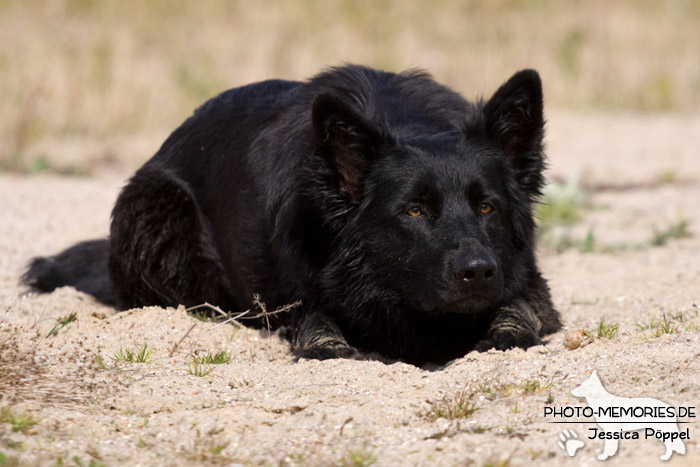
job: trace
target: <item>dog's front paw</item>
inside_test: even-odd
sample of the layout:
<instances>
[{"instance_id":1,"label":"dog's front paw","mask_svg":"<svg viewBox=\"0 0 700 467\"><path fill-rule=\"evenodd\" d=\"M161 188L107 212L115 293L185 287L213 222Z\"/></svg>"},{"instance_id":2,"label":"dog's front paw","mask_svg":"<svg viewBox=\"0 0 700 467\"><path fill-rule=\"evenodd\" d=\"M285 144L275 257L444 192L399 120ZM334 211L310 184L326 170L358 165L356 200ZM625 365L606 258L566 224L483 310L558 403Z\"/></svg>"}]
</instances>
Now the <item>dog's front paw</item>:
<instances>
[{"instance_id":1,"label":"dog's front paw","mask_svg":"<svg viewBox=\"0 0 700 467\"><path fill-rule=\"evenodd\" d=\"M507 330L493 330L488 336L477 343L474 349L481 352L491 349L502 350L506 350L517 347L525 349L542 343L541 339L536 334L519 329L509 329Z\"/></svg>"},{"instance_id":2,"label":"dog's front paw","mask_svg":"<svg viewBox=\"0 0 700 467\"><path fill-rule=\"evenodd\" d=\"M327 341L298 349L294 352L298 359L302 358L322 360L338 358L346 358L350 359L359 357L359 352L354 348L348 345L345 341L335 340L327 340Z\"/></svg>"}]
</instances>

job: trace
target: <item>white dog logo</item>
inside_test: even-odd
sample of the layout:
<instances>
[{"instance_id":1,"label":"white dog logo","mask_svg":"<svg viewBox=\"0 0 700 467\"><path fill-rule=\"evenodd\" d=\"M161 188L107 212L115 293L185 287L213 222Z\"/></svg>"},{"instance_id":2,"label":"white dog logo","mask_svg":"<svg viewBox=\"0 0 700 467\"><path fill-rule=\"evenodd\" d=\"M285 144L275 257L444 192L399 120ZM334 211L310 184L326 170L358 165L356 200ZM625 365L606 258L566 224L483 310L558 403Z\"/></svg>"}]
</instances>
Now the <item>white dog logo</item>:
<instances>
[{"instance_id":1,"label":"white dog logo","mask_svg":"<svg viewBox=\"0 0 700 467\"><path fill-rule=\"evenodd\" d=\"M590 438L596 437L605 440L603 453L598 456L598 460L604 460L616 453L618 448L619 439L640 439L637 431L644 430L645 438L654 437L662 441L667 449L660 459L666 461L676 452L682 455L686 452L682 438L687 439L687 432L679 432L675 414L671 416L665 415L673 412L672 406L656 399L648 398L629 398L616 396L606 391L597 375L595 370L581 385L572 390L571 394L577 397L585 398L588 405L593 411L599 429L591 428L593 434ZM632 418L634 421L623 421Z\"/></svg>"}]
</instances>

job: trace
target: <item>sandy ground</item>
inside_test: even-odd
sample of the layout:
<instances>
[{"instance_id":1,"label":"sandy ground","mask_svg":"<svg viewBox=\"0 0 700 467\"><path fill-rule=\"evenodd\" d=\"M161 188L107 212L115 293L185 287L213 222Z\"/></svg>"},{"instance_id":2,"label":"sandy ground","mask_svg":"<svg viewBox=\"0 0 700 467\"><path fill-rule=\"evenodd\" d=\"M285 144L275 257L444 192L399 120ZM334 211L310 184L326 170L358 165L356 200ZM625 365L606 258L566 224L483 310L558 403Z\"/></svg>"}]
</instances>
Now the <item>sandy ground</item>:
<instances>
[{"instance_id":1,"label":"sandy ground","mask_svg":"<svg viewBox=\"0 0 700 467\"><path fill-rule=\"evenodd\" d=\"M539 259L567 328L595 331L601 319L619 325L618 336L597 338L575 351L562 346L566 330L550 337L548 344L523 351L472 353L441 368L418 368L405 364L342 360L295 362L285 341L276 335L194 319L182 309L149 308L117 313L68 287L45 296L25 295L17 282L26 261L34 255L53 253L77 241L106 235L111 206L127 174L106 173L92 178L0 175L0 408L0 465L229 465L597 465L604 441L587 439L592 420L563 425L544 415L545 407L587 406L569 392L596 370L609 392L626 397L652 397L677 406L700 406L700 118L552 114L548 129L552 178L564 179L576 172L595 189L591 205L571 235L583 235L593 228L597 247L588 254L573 248L559 254L543 245ZM661 441L621 440L618 454L604 463L612 465L657 465L665 449ZM694 418L679 426L690 429L686 455L673 454L671 465L700 465L700 428ZM653 248L648 241L654 229L661 230L683 217L687 220L689 236ZM187 368L195 356L224 350L231 354L230 363L208 366L212 371L207 376L194 376ZM586 445L571 458L557 445L558 436L564 428L574 429ZM147 363L114 363L118 351L137 350L145 345L154 351ZM74 312L78 319L50 335L58 320ZM21 416L32 416L32 422L21 424Z\"/></svg>"}]
</instances>

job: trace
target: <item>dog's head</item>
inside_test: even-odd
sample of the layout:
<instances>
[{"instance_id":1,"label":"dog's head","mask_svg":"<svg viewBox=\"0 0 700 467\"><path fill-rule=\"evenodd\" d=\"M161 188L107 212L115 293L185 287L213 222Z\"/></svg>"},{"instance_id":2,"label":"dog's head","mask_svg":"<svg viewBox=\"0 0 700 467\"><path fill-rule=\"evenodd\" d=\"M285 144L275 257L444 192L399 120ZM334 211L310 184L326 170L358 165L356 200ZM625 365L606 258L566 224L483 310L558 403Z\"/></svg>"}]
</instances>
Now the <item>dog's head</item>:
<instances>
[{"instance_id":1,"label":"dog's head","mask_svg":"<svg viewBox=\"0 0 700 467\"><path fill-rule=\"evenodd\" d=\"M526 70L517 73L486 102L473 105L425 78L412 88L410 81L402 87L394 107L369 110L348 99L332 93L321 94L315 98L312 114L315 139L315 176L321 195L323 226L332 233L336 256L355 247L344 270L372 281L379 295L406 307L429 313L468 313L486 310L517 293L532 264L533 230L532 203L538 195L543 182L543 121L541 84L537 72ZM458 123L453 116L459 113L461 117Z\"/></svg>"}]
</instances>

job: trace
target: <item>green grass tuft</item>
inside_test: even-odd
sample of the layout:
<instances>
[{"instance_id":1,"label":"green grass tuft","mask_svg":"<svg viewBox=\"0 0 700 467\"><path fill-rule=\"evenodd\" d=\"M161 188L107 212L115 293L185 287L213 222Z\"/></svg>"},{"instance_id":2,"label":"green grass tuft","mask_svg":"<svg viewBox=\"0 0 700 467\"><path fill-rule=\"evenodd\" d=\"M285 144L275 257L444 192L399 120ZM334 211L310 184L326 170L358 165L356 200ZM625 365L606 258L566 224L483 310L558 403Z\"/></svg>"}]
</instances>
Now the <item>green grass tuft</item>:
<instances>
[{"instance_id":1,"label":"green grass tuft","mask_svg":"<svg viewBox=\"0 0 700 467\"><path fill-rule=\"evenodd\" d=\"M679 181L679 178L677 172L673 170L666 170L658 175L658 179L659 183L667 184L671 184L675 183Z\"/></svg>"},{"instance_id":2,"label":"green grass tuft","mask_svg":"<svg viewBox=\"0 0 700 467\"><path fill-rule=\"evenodd\" d=\"M153 353L153 349L148 348L147 344L143 344L145 345L139 350L135 352L129 349L120 348L120 350L116 352L112 359L116 363L124 362L133 363L148 363Z\"/></svg>"},{"instance_id":3,"label":"green grass tuft","mask_svg":"<svg viewBox=\"0 0 700 467\"><path fill-rule=\"evenodd\" d=\"M18 457L6 455L4 452L0 451L0 467L18 467L22 465Z\"/></svg>"},{"instance_id":4,"label":"green grass tuft","mask_svg":"<svg viewBox=\"0 0 700 467\"><path fill-rule=\"evenodd\" d=\"M57 322L49 332L47 337L51 337L56 336L59 332L61 330L72 322L77 321L77 316L75 312L71 312L70 314L64 317L57 320Z\"/></svg>"},{"instance_id":5,"label":"green grass tuft","mask_svg":"<svg viewBox=\"0 0 700 467\"><path fill-rule=\"evenodd\" d=\"M509 397L522 391L523 394L531 394L540 393L551 388L553 385L553 380L548 380L543 382L538 379L531 379L520 384L506 383L494 386L490 386L485 383L479 383L479 391L484 394L488 400L494 400L499 397Z\"/></svg>"},{"instance_id":6,"label":"green grass tuft","mask_svg":"<svg viewBox=\"0 0 700 467\"><path fill-rule=\"evenodd\" d=\"M534 379L525 382L522 386L523 391L526 393L538 393L548 389L553 385L553 381L547 381L543 383L538 379Z\"/></svg>"},{"instance_id":7,"label":"green grass tuft","mask_svg":"<svg viewBox=\"0 0 700 467\"><path fill-rule=\"evenodd\" d=\"M202 357L196 357L192 360L200 365L205 364L209 365L222 364L229 363L231 356L228 351L223 350L213 354L209 353Z\"/></svg>"},{"instance_id":8,"label":"green grass tuft","mask_svg":"<svg viewBox=\"0 0 700 467\"><path fill-rule=\"evenodd\" d=\"M349 450L343 458L337 464L343 467L368 467L376 463L376 457L366 448L362 447Z\"/></svg>"},{"instance_id":9,"label":"green grass tuft","mask_svg":"<svg viewBox=\"0 0 700 467\"><path fill-rule=\"evenodd\" d=\"M94 358L95 362L95 363L99 368L103 370L107 370L109 369L102 356L98 354L96 354Z\"/></svg>"},{"instance_id":10,"label":"green grass tuft","mask_svg":"<svg viewBox=\"0 0 700 467\"><path fill-rule=\"evenodd\" d=\"M580 221L584 211L591 208L590 193L580 185L578 177L572 176L564 183L552 182L545 187L541 201L535 208L535 217L537 221L537 235L539 243L550 249L560 253L572 248L577 248L580 252L593 252L597 244L592 227L588 232L585 239L577 239L572 236L572 226Z\"/></svg>"},{"instance_id":11,"label":"green grass tuft","mask_svg":"<svg viewBox=\"0 0 700 467\"><path fill-rule=\"evenodd\" d=\"M535 214L538 221L538 228L542 231L548 230L555 226L571 226L580 220L582 215L582 211L590 207L590 194L580 184L577 176L571 176L564 184L553 182L547 185L543 191L543 196L540 204L536 206Z\"/></svg>"},{"instance_id":12,"label":"green grass tuft","mask_svg":"<svg viewBox=\"0 0 700 467\"><path fill-rule=\"evenodd\" d=\"M212 366L207 366L194 360L187 364L187 371L191 374L198 377L204 377L210 374L213 370Z\"/></svg>"},{"instance_id":13,"label":"green grass tuft","mask_svg":"<svg viewBox=\"0 0 700 467\"><path fill-rule=\"evenodd\" d=\"M428 401L429 407L427 414L428 418L435 420L439 418L444 418L448 420L465 419L470 417L477 409L476 402L472 401L475 395L474 392L467 393L463 390L456 394L454 398L446 398L436 401Z\"/></svg>"},{"instance_id":14,"label":"green grass tuft","mask_svg":"<svg viewBox=\"0 0 700 467\"><path fill-rule=\"evenodd\" d=\"M664 313L661 320L652 317L647 323L639 322L635 322L634 325L641 332L644 339L660 337L664 335L676 334L681 332L694 330L695 331L699 330L700 328L696 320L698 317L698 309L694 308L691 312L680 312L673 314L668 314Z\"/></svg>"},{"instance_id":15,"label":"green grass tuft","mask_svg":"<svg viewBox=\"0 0 700 467\"><path fill-rule=\"evenodd\" d=\"M596 338L606 338L610 339L618 337L619 331L619 325L616 323L606 323L604 317L601 317L595 334L588 331L584 331L584 334L588 337L592 339Z\"/></svg>"},{"instance_id":16,"label":"green grass tuft","mask_svg":"<svg viewBox=\"0 0 700 467\"><path fill-rule=\"evenodd\" d=\"M677 221L672 224L665 229L659 231L655 226L653 229L653 234L649 241L650 246L663 246L671 239L677 239L689 236L688 229L688 222L686 218L682 217Z\"/></svg>"},{"instance_id":17,"label":"green grass tuft","mask_svg":"<svg viewBox=\"0 0 700 467\"><path fill-rule=\"evenodd\" d=\"M484 462L483 467L509 467L512 465L510 461L510 458L502 459L497 459L489 458Z\"/></svg>"},{"instance_id":18,"label":"green grass tuft","mask_svg":"<svg viewBox=\"0 0 700 467\"><path fill-rule=\"evenodd\" d=\"M73 461L77 467L106 467L106 463L100 462L94 459L90 459L89 463L84 463L86 462L82 460L82 458L77 455L73 457Z\"/></svg>"},{"instance_id":19,"label":"green grass tuft","mask_svg":"<svg viewBox=\"0 0 700 467\"><path fill-rule=\"evenodd\" d=\"M583 253L590 253L594 251L596 243L595 240L595 236L592 228L588 230L586 237L581 244L579 250Z\"/></svg>"},{"instance_id":20,"label":"green grass tuft","mask_svg":"<svg viewBox=\"0 0 700 467\"><path fill-rule=\"evenodd\" d=\"M33 417L29 412L17 412L8 407L0 408L0 423L9 423L12 427L12 432L16 432L27 433L32 427L38 423L38 420Z\"/></svg>"}]
</instances>

